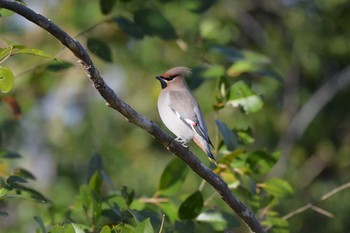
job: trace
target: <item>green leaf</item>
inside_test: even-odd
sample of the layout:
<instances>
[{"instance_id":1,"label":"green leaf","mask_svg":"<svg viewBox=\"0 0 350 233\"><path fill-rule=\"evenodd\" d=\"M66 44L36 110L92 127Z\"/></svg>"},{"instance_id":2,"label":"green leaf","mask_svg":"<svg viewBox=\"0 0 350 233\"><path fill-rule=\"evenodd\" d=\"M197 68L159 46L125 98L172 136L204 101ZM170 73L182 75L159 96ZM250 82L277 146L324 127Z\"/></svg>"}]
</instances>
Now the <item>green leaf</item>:
<instances>
[{"instance_id":1,"label":"green leaf","mask_svg":"<svg viewBox=\"0 0 350 233\"><path fill-rule=\"evenodd\" d=\"M113 231L114 229L113 233L115 232L120 233L118 232L123 233L135 233L135 228L132 226L127 224L121 225L122 224L114 226L113 227Z\"/></svg>"},{"instance_id":2,"label":"green leaf","mask_svg":"<svg viewBox=\"0 0 350 233\"><path fill-rule=\"evenodd\" d=\"M96 171L90 179L89 182L89 186L90 190L91 190L98 194L101 192L102 182L103 181L102 178L101 173L98 171Z\"/></svg>"},{"instance_id":3,"label":"green leaf","mask_svg":"<svg viewBox=\"0 0 350 233\"><path fill-rule=\"evenodd\" d=\"M162 195L171 195L177 192L181 187L186 177L188 170L187 165L179 159L175 158L167 165L161 176L159 186L159 190Z\"/></svg>"},{"instance_id":4,"label":"green leaf","mask_svg":"<svg viewBox=\"0 0 350 233\"><path fill-rule=\"evenodd\" d=\"M231 86L229 101L226 103L231 105L234 107L242 107L245 113L248 114L253 113L258 111L262 108L263 104L261 97L254 93L245 82L241 81L239 81L234 84Z\"/></svg>"},{"instance_id":5,"label":"green leaf","mask_svg":"<svg viewBox=\"0 0 350 233\"><path fill-rule=\"evenodd\" d=\"M6 93L8 92L13 88L14 84L14 76L12 72L9 68L0 66L0 90L2 93Z\"/></svg>"},{"instance_id":6,"label":"green leaf","mask_svg":"<svg viewBox=\"0 0 350 233\"><path fill-rule=\"evenodd\" d=\"M146 219L137 226L135 230L135 233L154 233L154 230L150 221L150 218L148 218Z\"/></svg>"},{"instance_id":7,"label":"green leaf","mask_svg":"<svg viewBox=\"0 0 350 233\"><path fill-rule=\"evenodd\" d=\"M10 185L10 186L14 184L21 183L27 183L28 181L23 178L18 176L13 175L9 177L8 177L6 181L6 183Z\"/></svg>"},{"instance_id":8,"label":"green leaf","mask_svg":"<svg viewBox=\"0 0 350 233\"><path fill-rule=\"evenodd\" d=\"M110 207L101 211L101 216L105 217L106 218L110 218L108 219L115 221L113 222L117 222L122 221L126 214L120 210L119 206L115 203L113 203Z\"/></svg>"},{"instance_id":9,"label":"green leaf","mask_svg":"<svg viewBox=\"0 0 350 233\"><path fill-rule=\"evenodd\" d=\"M111 233L111 230L109 226L107 225L103 226L103 227L100 232L101 233Z\"/></svg>"},{"instance_id":10,"label":"green leaf","mask_svg":"<svg viewBox=\"0 0 350 233\"><path fill-rule=\"evenodd\" d=\"M9 191L9 190L5 188L1 188L0 191L0 201Z\"/></svg>"},{"instance_id":11,"label":"green leaf","mask_svg":"<svg viewBox=\"0 0 350 233\"><path fill-rule=\"evenodd\" d=\"M37 56L51 59L55 59L54 56L51 55L46 53L42 50L36 49L22 48L24 49L21 49L15 52L18 54L25 54Z\"/></svg>"},{"instance_id":12,"label":"green leaf","mask_svg":"<svg viewBox=\"0 0 350 233\"><path fill-rule=\"evenodd\" d=\"M120 29L130 36L137 39L143 39L144 35L144 32L140 26L134 23L129 21L128 19L121 17L117 17L113 20L119 25Z\"/></svg>"},{"instance_id":13,"label":"green leaf","mask_svg":"<svg viewBox=\"0 0 350 233\"><path fill-rule=\"evenodd\" d=\"M39 226L40 229L42 233L46 233L47 231L44 223L42 218L39 216L34 216L35 221L36 221Z\"/></svg>"},{"instance_id":14,"label":"green leaf","mask_svg":"<svg viewBox=\"0 0 350 233\"><path fill-rule=\"evenodd\" d=\"M184 2L184 3L187 9L193 12L198 13L202 13L210 8L216 1L217 0L188 0Z\"/></svg>"},{"instance_id":15,"label":"green leaf","mask_svg":"<svg viewBox=\"0 0 350 233\"><path fill-rule=\"evenodd\" d=\"M271 63L271 59L268 57L262 54L257 53L252 51L247 50L243 52L245 59L255 64L266 65Z\"/></svg>"},{"instance_id":16,"label":"green leaf","mask_svg":"<svg viewBox=\"0 0 350 233\"><path fill-rule=\"evenodd\" d=\"M152 223L156 225L160 225L161 223L161 221L159 217L159 214L149 210L145 209L140 211L132 210L129 209L128 211L130 212L138 224L144 221L149 218Z\"/></svg>"},{"instance_id":17,"label":"green leaf","mask_svg":"<svg viewBox=\"0 0 350 233\"><path fill-rule=\"evenodd\" d=\"M128 208L133 209L139 211L140 211L145 208L146 205L149 205L142 200L140 199L134 199L133 201ZM158 203L159 205L162 203Z\"/></svg>"},{"instance_id":18,"label":"green leaf","mask_svg":"<svg viewBox=\"0 0 350 233\"><path fill-rule=\"evenodd\" d=\"M257 212L262 209L268 206L271 209L275 206L279 204L277 199L273 197L270 195L262 195L261 192L256 192L256 190L255 189L253 194L252 192L249 196L249 204L253 212Z\"/></svg>"},{"instance_id":19,"label":"green leaf","mask_svg":"<svg viewBox=\"0 0 350 233\"><path fill-rule=\"evenodd\" d=\"M16 189L14 190L20 191L20 195L17 195L14 197L19 198L27 198L27 195L29 195L32 200L37 201L44 204L50 203L50 200L45 197L44 195L37 191L33 189L22 185L22 183L26 183L27 181L24 179L20 177L14 176L10 176L6 181L8 185L7 189Z\"/></svg>"},{"instance_id":20,"label":"green leaf","mask_svg":"<svg viewBox=\"0 0 350 233\"><path fill-rule=\"evenodd\" d=\"M101 215L102 210L101 206L100 197L103 179L100 171L96 171L89 181L89 188L92 192L92 196L95 198L90 199L90 204L92 204L93 222L94 224L97 223Z\"/></svg>"},{"instance_id":21,"label":"green leaf","mask_svg":"<svg viewBox=\"0 0 350 233\"><path fill-rule=\"evenodd\" d=\"M70 224L73 226L75 233L85 233L84 228L83 230L84 227L78 224L72 223Z\"/></svg>"},{"instance_id":22,"label":"green leaf","mask_svg":"<svg viewBox=\"0 0 350 233\"><path fill-rule=\"evenodd\" d=\"M27 46L21 44L17 44L13 42L10 42L9 45L12 45L10 46L14 48L12 49L25 49Z\"/></svg>"},{"instance_id":23,"label":"green leaf","mask_svg":"<svg viewBox=\"0 0 350 233\"><path fill-rule=\"evenodd\" d=\"M233 64L227 69L227 75L231 77L236 77L240 75L245 72L250 72L258 70L258 68L255 64L250 61L246 60L240 60L238 61L237 61Z\"/></svg>"},{"instance_id":24,"label":"green leaf","mask_svg":"<svg viewBox=\"0 0 350 233\"><path fill-rule=\"evenodd\" d=\"M121 211L128 210L129 208L129 207L126 203L125 198L118 194L119 195L114 194L116 195L112 195L105 199L103 200L109 203L113 203L114 206L118 208L116 210L115 208L115 211L119 213ZM114 210L113 208L112 209Z\"/></svg>"},{"instance_id":25,"label":"green leaf","mask_svg":"<svg viewBox=\"0 0 350 233\"><path fill-rule=\"evenodd\" d=\"M4 48L0 48L0 62L1 62L6 58L8 58L11 54L12 50L13 51L11 47L8 47Z\"/></svg>"},{"instance_id":26,"label":"green leaf","mask_svg":"<svg viewBox=\"0 0 350 233\"><path fill-rule=\"evenodd\" d=\"M122 196L127 204L128 205L130 205L132 202L134 198L135 194L134 190L131 190L129 193L126 186L123 186L121 192Z\"/></svg>"},{"instance_id":27,"label":"green leaf","mask_svg":"<svg viewBox=\"0 0 350 233\"><path fill-rule=\"evenodd\" d=\"M32 199L41 203L46 204L50 203L50 200L45 197L44 195L37 191L33 189L22 186L19 187L19 188L24 191L25 191L30 194L30 195Z\"/></svg>"},{"instance_id":28,"label":"green leaf","mask_svg":"<svg viewBox=\"0 0 350 233\"><path fill-rule=\"evenodd\" d=\"M202 195L200 191L196 191L196 192L189 196L181 205L179 209L178 215L181 220L191 220L197 217L200 213L203 207L204 200Z\"/></svg>"},{"instance_id":29,"label":"green leaf","mask_svg":"<svg viewBox=\"0 0 350 233\"><path fill-rule=\"evenodd\" d=\"M16 159L21 158L21 155L15 152L0 150L0 159Z\"/></svg>"},{"instance_id":30,"label":"green leaf","mask_svg":"<svg viewBox=\"0 0 350 233\"><path fill-rule=\"evenodd\" d=\"M105 42L99 39L95 38L88 38L87 42L87 46L90 51L97 56L107 62L112 62L112 53L110 48L108 44Z\"/></svg>"},{"instance_id":31,"label":"green leaf","mask_svg":"<svg viewBox=\"0 0 350 233\"><path fill-rule=\"evenodd\" d=\"M222 75L217 79L216 96L218 102L222 102L226 101L227 97L228 93L229 95L229 91L230 85L228 79L223 75Z\"/></svg>"},{"instance_id":32,"label":"green leaf","mask_svg":"<svg viewBox=\"0 0 350 233\"><path fill-rule=\"evenodd\" d=\"M178 208L178 206L173 203L174 202L168 201L170 202L158 203L159 207L160 207L167 217L168 219L169 217L170 222L174 223L177 218Z\"/></svg>"},{"instance_id":33,"label":"green leaf","mask_svg":"<svg viewBox=\"0 0 350 233\"><path fill-rule=\"evenodd\" d=\"M263 67L271 63L271 59L266 56L265 55L250 51L245 51L241 52L242 57L231 65L227 70L227 74L232 77L236 77L246 72L253 72L257 74L258 74L262 72L263 73L266 69Z\"/></svg>"},{"instance_id":34,"label":"green leaf","mask_svg":"<svg viewBox=\"0 0 350 233\"><path fill-rule=\"evenodd\" d=\"M228 165L233 161L235 161L240 155L245 153L246 151L242 148L238 148L240 149L237 149L233 151L228 154L226 154L220 159L220 163L222 163Z\"/></svg>"},{"instance_id":35,"label":"green leaf","mask_svg":"<svg viewBox=\"0 0 350 233\"><path fill-rule=\"evenodd\" d=\"M220 120L216 120L216 125L217 125L221 135L227 148L229 151L233 151L238 145L237 135L222 122Z\"/></svg>"},{"instance_id":36,"label":"green leaf","mask_svg":"<svg viewBox=\"0 0 350 233\"><path fill-rule=\"evenodd\" d=\"M280 217L278 217L276 212L270 212L266 217L266 218L262 223L263 225L268 227L272 227L272 229L268 231L270 232L275 233L289 233L290 231L289 226L289 222L286 220Z\"/></svg>"},{"instance_id":37,"label":"green leaf","mask_svg":"<svg viewBox=\"0 0 350 233\"><path fill-rule=\"evenodd\" d=\"M217 65L204 72L209 75L207 76L211 75L217 80L215 92L216 102L214 105L215 110L219 110L225 107L225 104L229 94L230 84L228 80L225 75L225 69L220 65L221 66Z\"/></svg>"},{"instance_id":38,"label":"green leaf","mask_svg":"<svg viewBox=\"0 0 350 233\"><path fill-rule=\"evenodd\" d=\"M225 68L221 65L215 64L217 65L211 65L202 72L201 73L202 77L207 78L217 78L223 76L225 73Z\"/></svg>"},{"instance_id":39,"label":"green leaf","mask_svg":"<svg viewBox=\"0 0 350 233\"><path fill-rule=\"evenodd\" d=\"M199 215L196 219L196 221L204 223L208 223L217 231L223 232L225 230L224 229L236 227L240 226L240 222L239 219L235 218L233 215L221 212L213 211L207 211L209 212L204 212Z\"/></svg>"},{"instance_id":40,"label":"green leaf","mask_svg":"<svg viewBox=\"0 0 350 233\"><path fill-rule=\"evenodd\" d=\"M86 185L82 185L78 188L80 188L79 197L79 201L83 207L83 208L88 210L90 207L92 203L92 193L90 188Z\"/></svg>"},{"instance_id":41,"label":"green leaf","mask_svg":"<svg viewBox=\"0 0 350 233\"><path fill-rule=\"evenodd\" d=\"M246 162L249 166L251 171L256 174L264 174L268 172L274 166L278 160L279 159L263 150L257 150L259 151L255 151L249 154L246 160Z\"/></svg>"},{"instance_id":42,"label":"green leaf","mask_svg":"<svg viewBox=\"0 0 350 233\"><path fill-rule=\"evenodd\" d=\"M113 8L117 2L117 0L99 0L100 5L101 13L105 15L110 14L113 9Z\"/></svg>"},{"instance_id":43,"label":"green leaf","mask_svg":"<svg viewBox=\"0 0 350 233\"><path fill-rule=\"evenodd\" d=\"M26 179L36 180L35 176L30 172L27 170L23 168L15 168L14 173L14 175L19 176Z\"/></svg>"},{"instance_id":44,"label":"green leaf","mask_svg":"<svg viewBox=\"0 0 350 233\"><path fill-rule=\"evenodd\" d=\"M56 60L52 62L48 65L47 65L46 69L50 71L56 72L61 71L67 69L74 66L73 65L73 64L69 62L64 61L60 61Z\"/></svg>"},{"instance_id":45,"label":"green leaf","mask_svg":"<svg viewBox=\"0 0 350 233\"><path fill-rule=\"evenodd\" d=\"M293 193L293 189L290 184L286 181L282 179L277 178L273 178L259 185L265 190L265 191L271 195L276 197L279 198L291 196Z\"/></svg>"},{"instance_id":46,"label":"green leaf","mask_svg":"<svg viewBox=\"0 0 350 233\"><path fill-rule=\"evenodd\" d=\"M244 144L249 144L254 143L255 139L251 136L251 129L248 128L247 130L243 130L237 131L238 141Z\"/></svg>"},{"instance_id":47,"label":"green leaf","mask_svg":"<svg viewBox=\"0 0 350 233\"><path fill-rule=\"evenodd\" d=\"M62 223L64 224L59 224L55 225L52 227L50 227L50 229L49 233L75 233L75 231L72 225L70 224L65 223L67 224Z\"/></svg>"},{"instance_id":48,"label":"green leaf","mask_svg":"<svg viewBox=\"0 0 350 233\"><path fill-rule=\"evenodd\" d=\"M134 22L141 27L146 34L153 36L157 36L165 40L177 39L176 31L172 25L160 12L149 9L142 9L137 11L134 14Z\"/></svg>"},{"instance_id":49,"label":"green leaf","mask_svg":"<svg viewBox=\"0 0 350 233\"><path fill-rule=\"evenodd\" d=\"M4 8L0 8L0 17L5 17L10 16L14 14L14 12Z\"/></svg>"}]
</instances>

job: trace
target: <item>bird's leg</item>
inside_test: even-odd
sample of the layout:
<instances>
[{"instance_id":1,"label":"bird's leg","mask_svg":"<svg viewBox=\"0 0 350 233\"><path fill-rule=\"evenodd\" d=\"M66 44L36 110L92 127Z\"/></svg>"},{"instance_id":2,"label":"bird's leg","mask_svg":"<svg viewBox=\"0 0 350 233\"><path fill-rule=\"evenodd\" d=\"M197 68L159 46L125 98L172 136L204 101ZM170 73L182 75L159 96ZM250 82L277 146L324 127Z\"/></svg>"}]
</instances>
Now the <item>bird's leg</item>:
<instances>
[{"instance_id":1,"label":"bird's leg","mask_svg":"<svg viewBox=\"0 0 350 233\"><path fill-rule=\"evenodd\" d=\"M183 147L188 148L187 144L186 146L186 141L179 137L175 138L176 141L182 144Z\"/></svg>"}]
</instances>

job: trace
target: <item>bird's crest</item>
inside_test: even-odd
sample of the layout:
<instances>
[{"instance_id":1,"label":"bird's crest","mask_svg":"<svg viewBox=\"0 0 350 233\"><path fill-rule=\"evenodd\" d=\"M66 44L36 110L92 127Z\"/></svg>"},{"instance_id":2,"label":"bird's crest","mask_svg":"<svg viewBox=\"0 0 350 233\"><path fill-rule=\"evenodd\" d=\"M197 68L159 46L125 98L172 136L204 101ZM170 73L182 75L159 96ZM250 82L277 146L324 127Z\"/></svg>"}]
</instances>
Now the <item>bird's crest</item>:
<instances>
[{"instance_id":1,"label":"bird's crest","mask_svg":"<svg viewBox=\"0 0 350 233\"><path fill-rule=\"evenodd\" d=\"M190 69L186 67L175 67L165 72L163 76L166 77L176 76L179 75L184 77L191 74L191 69Z\"/></svg>"}]
</instances>

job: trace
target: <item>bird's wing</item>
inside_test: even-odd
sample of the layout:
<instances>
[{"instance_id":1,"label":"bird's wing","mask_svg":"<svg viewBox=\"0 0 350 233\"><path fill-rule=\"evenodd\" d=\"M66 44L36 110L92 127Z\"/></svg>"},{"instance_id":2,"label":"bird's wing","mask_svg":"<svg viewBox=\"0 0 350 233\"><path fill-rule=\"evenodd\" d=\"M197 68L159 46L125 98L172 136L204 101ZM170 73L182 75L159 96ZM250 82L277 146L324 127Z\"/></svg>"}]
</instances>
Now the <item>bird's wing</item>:
<instances>
[{"instance_id":1,"label":"bird's wing","mask_svg":"<svg viewBox=\"0 0 350 233\"><path fill-rule=\"evenodd\" d=\"M185 91L169 91L170 102L170 106L169 106L179 119L183 121L188 127L198 135L204 139L210 144L212 144L207 134L207 130L205 122L203 118L201 110L197 102L194 98L189 92Z\"/></svg>"}]
</instances>

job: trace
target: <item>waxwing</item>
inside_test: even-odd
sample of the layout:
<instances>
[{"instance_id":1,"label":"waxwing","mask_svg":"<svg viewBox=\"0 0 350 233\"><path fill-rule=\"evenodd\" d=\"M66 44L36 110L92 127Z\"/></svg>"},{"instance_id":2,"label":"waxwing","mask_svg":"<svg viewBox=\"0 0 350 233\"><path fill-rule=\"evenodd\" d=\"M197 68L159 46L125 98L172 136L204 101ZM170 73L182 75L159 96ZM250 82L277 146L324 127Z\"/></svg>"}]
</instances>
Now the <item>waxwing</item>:
<instances>
[{"instance_id":1,"label":"waxwing","mask_svg":"<svg viewBox=\"0 0 350 233\"><path fill-rule=\"evenodd\" d=\"M216 160L212 154L210 147L212 144L208 136L206 124L204 120L202 112L196 100L191 93L185 80L185 76L191 73L191 69L184 67L175 67L156 77L160 82L162 89L158 99L158 109L161 119L167 128L177 136L176 140L182 143L183 146L187 147L186 143L193 140L208 156L210 161L216 164Z\"/></svg>"}]
</instances>

